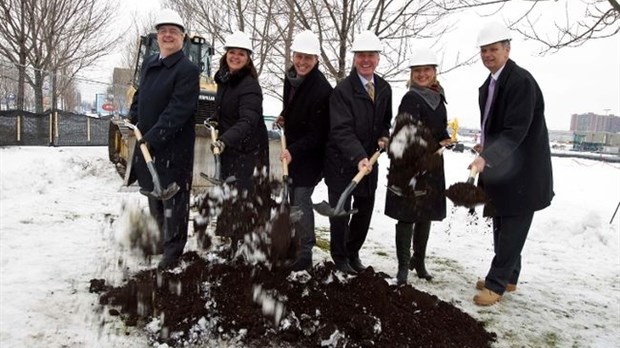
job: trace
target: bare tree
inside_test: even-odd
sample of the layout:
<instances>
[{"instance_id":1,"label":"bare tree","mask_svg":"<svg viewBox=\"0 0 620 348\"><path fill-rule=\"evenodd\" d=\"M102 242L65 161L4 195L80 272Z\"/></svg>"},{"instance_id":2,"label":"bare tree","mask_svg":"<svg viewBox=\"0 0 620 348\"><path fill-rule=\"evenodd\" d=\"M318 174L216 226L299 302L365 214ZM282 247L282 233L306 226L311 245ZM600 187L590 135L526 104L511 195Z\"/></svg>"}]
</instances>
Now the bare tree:
<instances>
[{"instance_id":1,"label":"bare tree","mask_svg":"<svg viewBox=\"0 0 620 348\"><path fill-rule=\"evenodd\" d=\"M101 57L108 54L114 48L115 40L105 35L116 6L109 0L105 2L91 0L0 0L0 29L5 35L0 42L0 55L23 69L29 65L35 70L31 75L20 72L20 85L26 83L34 89L36 112L43 112L43 88L45 79L49 79L56 92L52 97L54 103L57 94L70 84L78 72L88 66ZM18 94L23 95L23 87L19 87ZM65 74L61 80L56 76L61 73Z\"/></svg>"},{"instance_id":2,"label":"bare tree","mask_svg":"<svg viewBox=\"0 0 620 348\"><path fill-rule=\"evenodd\" d=\"M607 38L616 35L620 32L620 2L613 0L525 0L518 1L502 0L461 0L457 6L442 6L447 10L454 11L475 8L482 8L489 10L488 14L493 15L503 11L511 13L513 17L508 24L511 28L527 39L539 42L543 46L540 51L541 54L552 53L566 47L578 47L590 40ZM515 10L509 6L518 6L522 7L526 3L525 10ZM562 20L548 18L561 15Z\"/></svg>"}]
</instances>

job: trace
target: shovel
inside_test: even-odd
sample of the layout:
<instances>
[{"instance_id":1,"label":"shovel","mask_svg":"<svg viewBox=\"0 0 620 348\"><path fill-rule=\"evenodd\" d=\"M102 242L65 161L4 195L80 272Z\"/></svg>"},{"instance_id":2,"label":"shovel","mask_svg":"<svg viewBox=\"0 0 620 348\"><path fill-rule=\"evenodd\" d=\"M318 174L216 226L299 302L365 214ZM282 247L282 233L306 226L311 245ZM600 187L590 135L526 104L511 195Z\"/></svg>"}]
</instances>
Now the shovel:
<instances>
[{"instance_id":1,"label":"shovel","mask_svg":"<svg viewBox=\"0 0 620 348\"><path fill-rule=\"evenodd\" d=\"M474 185L475 179L477 172L476 168L472 166L467 181L464 183L457 183L452 185L445 191L445 195L453 202L455 206L463 206L469 208L473 208L478 205L483 204L487 202L487 197L484 191L480 188Z\"/></svg>"},{"instance_id":2,"label":"shovel","mask_svg":"<svg viewBox=\"0 0 620 348\"><path fill-rule=\"evenodd\" d=\"M178 185L174 181L163 191L159 177L159 176L153 164L153 161L149 151L145 143L140 143L140 149L146 162L149 171L152 177L154 188L152 192L144 190L140 190L141 193L148 196L164 201L169 199L173 197L180 189ZM135 135L138 142L142 139L142 135L139 129L134 125L128 122L124 123L128 128L132 129Z\"/></svg>"},{"instance_id":3,"label":"shovel","mask_svg":"<svg viewBox=\"0 0 620 348\"><path fill-rule=\"evenodd\" d=\"M339 199L335 208L331 207L328 202L324 201L313 205L314 208L319 214L330 217L340 217L350 215L357 213L357 209L353 209L347 212L344 208L344 204L359 182L369 173L368 170L360 170L345 189L339 198ZM376 162L381 153L386 150L382 149L378 149L369 160L369 166L372 167Z\"/></svg>"},{"instance_id":4,"label":"shovel","mask_svg":"<svg viewBox=\"0 0 620 348\"><path fill-rule=\"evenodd\" d=\"M282 160L282 171L283 175L282 179L283 183L282 192L282 199L281 204L272 223L272 236L271 255L274 260L284 257L288 254L293 236L292 235L291 224L301 218L302 212L297 206L290 206L289 199L289 188L288 165L286 160ZM281 126L277 126L281 131L281 150L283 151L287 149L284 130Z\"/></svg>"},{"instance_id":5,"label":"shovel","mask_svg":"<svg viewBox=\"0 0 620 348\"><path fill-rule=\"evenodd\" d=\"M214 173L215 173L215 177L208 176L207 174L201 172L200 175L204 178L210 182L215 185L230 184L236 181L236 179L234 175L227 178L226 180L222 181L221 178L220 150L218 147L217 147L213 147L214 163L215 168ZM205 127L210 130L211 134L211 140L213 145L217 140L217 132L216 128L217 126L217 122L213 120L205 120L204 123Z\"/></svg>"}]
</instances>

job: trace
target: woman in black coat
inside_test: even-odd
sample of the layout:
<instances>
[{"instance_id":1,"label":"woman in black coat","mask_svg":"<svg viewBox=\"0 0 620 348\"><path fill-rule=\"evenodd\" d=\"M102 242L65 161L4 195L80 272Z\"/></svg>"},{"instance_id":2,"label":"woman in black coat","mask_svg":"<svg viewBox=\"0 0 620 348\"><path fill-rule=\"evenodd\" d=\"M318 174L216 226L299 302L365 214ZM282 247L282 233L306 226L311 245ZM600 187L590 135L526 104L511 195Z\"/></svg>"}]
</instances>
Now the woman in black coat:
<instances>
[{"instance_id":1,"label":"woman in black coat","mask_svg":"<svg viewBox=\"0 0 620 348\"><path fill-rule=\"evenodd\" d=\"M252 50L249 38L242 32L235 32L226 40L226 52L220 61L220 67L215 76L215 80L218 86L216 97L216 112L215 117L218 123L219 140L214 146L219 147L221 152L221 178L227 178L234 175L236 179L235 185L241 193L245 191L250 196L255 188L254 169L262 171L267 178L269 171L268 137L262 110L262 91L257 79L258 75L251 59Z\"/></svg>"},{"instance_id":2,"label":"woman in black coat","mask_svg":"<svg viewBox=\"0 0 620 348\"><path fill-rule=\"evenodd\" d=\"M262 91L257 79L258 75L251 59L252 49L249 37L244 32L235 32L228 37L225 44L226 52L220 61L220 67L215 76L215 80L218 86L216 97L216 109L215 118L218 124L219 139L212 146L220 149L221 169L221 178L235 177L234 186L237 190L237 195L225 201L218 219L216 235L230 236L233 240L232 246L235 251L237 242L242 239L245 234L251 232L256 221L261 218L256 211L263 212L267 209L257 209L256 204L268 202L269 196L257 197L263 190L258 190L260 182L265 182L269 175L269 152L267 131L262 112Z\"/></svg>"},{"instance_id":3,"label":"woman in black coat","mask_svg":"<svg viewBox=\"0 0 620 348\"><path fill-rule=\"evenodd\" d=\"M443 90L437 81L437 58L429 49L420 49L415 51L410 63L411 70L410 89L401 101L394 131L390 139L389 154L391 161L385 210L385 214L397 220L396 229L396 246L398 263L397 284L407 284L408 269L415 269L419 278L432 279L425 267L426 247L430 231L431 221L439 221L446 217L445 184L443 161L441 155L435 153L440 147L450 144L451 140L447 132L447 115ZM413 238L414 255L410 258L410 247Z\"/></svg>"}]
</instances>

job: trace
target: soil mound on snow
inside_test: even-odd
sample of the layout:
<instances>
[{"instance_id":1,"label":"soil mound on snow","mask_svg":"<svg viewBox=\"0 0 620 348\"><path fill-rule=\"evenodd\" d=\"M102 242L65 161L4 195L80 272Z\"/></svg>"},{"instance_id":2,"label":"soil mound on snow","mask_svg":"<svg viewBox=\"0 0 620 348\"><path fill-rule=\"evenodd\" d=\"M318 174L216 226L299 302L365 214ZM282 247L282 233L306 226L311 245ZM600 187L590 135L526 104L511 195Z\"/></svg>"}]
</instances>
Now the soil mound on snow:
<instances>
[{"instance_id":1,"label":"soil mound on snow","mask_svg":"<svg viewBox=\"0 0 620 348\"><path fill-rule=\"evenodd\" d=\"M319 264L309 272L288 273L282 270L271 270L263 265L250 265L240 260L228 261L212 252L202 257L194 251L182 255L180 266L170 271L147 270L134 275L125 285L115 288L106 287L103 280L91 279L91 292L100 292L100 304L106 305L109 313L120 317L126 325L146 328L150 343L157 342L174 346L197 345L222 339L237 346L254 347L487 347L496 339L496 334L485 331L482 324L453 306L433 296L408 286L394 286L385 281L387 275L375 272L371 267L357 276L347 276L334 270L332 263Z\"/></svg>"}]
</instances>

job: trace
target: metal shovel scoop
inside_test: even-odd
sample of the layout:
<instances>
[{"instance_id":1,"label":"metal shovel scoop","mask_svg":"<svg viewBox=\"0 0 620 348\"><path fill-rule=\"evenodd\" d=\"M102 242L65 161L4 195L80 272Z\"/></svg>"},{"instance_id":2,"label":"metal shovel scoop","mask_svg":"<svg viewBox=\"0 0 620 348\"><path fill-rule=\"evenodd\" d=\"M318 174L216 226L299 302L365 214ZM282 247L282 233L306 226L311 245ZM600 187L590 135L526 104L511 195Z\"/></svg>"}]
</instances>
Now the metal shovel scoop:
<instances>
[{"instance_id":1,"label":"metal shovel scoop","mask_svg":"<svg viewBox=\"0 0 620 348\"><path fill-rule=\"evenodd\" d=\"M206 174L201 172L200 175L204 178L210 182L215 185L230 184L236 181L236 177L234 175L229 177L224 180L221 179L220 149L217 147L213 147L214 163L214 170L215 176L209 176ZM217 122L213 120L205 120L204 123L205 127L210 130L211 134L211 139L213 145L218 139L216 127L217 127Z\"/></svg>"},{"instance_id":2,"label":"metal shovel scoop","mask_svg":"<svg viewBox=\"0 0 620 348\"><path fill-rule=\"evenodd\" d=\"M344 204L357 185L369 172L368 170L360 170L345 189L339 198L339 199L335 208L331 207L328 202L324 201L313 205L314 208L319 214L330 217L340 217L350 215L357 213L357 209L353 209L347 212L344 208ZM372 167L376 162L381 153L386 150L380 149L373 154L369 161L369 166Z\"/></svg>"},{"instance_id":3,"label":"metal shovel scoop","mask_svg":"<svg viewBox=\"0 0 620 348\"><path fill-rule=\"evenodd\" d=\"M146 144L140 142L142 135L139 129L134 125L128 122L124 123L128 128L132 129L136 137L136 139L140 144L140 149L146 162L147 167L152 177L154 188L151 192L141 189L140 192L145 195L164 201L173 197L180 189L176 182L172 182L166 189L162 189L161 183L153 162L152 158Z\"/></svg>"}]
</instances>

